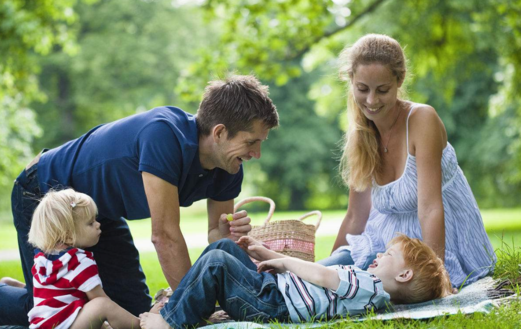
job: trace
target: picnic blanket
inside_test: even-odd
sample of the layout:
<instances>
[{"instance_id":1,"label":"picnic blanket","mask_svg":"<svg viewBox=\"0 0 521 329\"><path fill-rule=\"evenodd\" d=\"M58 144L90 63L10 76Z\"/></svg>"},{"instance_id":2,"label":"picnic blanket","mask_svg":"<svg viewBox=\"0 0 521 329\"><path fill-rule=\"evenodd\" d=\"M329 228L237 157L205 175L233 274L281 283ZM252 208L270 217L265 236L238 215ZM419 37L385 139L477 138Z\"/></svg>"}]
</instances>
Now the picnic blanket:
<instances>
[{"instance_id":1,"label":"picnic blanket","mask_svg":"<svg viewBox=\"0 0 521 329\"><path fill-rule=\"evenodd\" d=\"M392 305L387 309L380 310L373 315L355 317L348 319L340 319L332 322L334 323L346 321L385 320L402 318L411 319L427 319L439 316L456 314L459 312L466 314L478 312L488 313L494 308L498 306L502 301L512 297L504 297L512 294L513 292L509 290L502 289L505 283L498 284L498 282L490 277L486 277L470 285L465 287L458 293L444 298L426 302L414 304L402 304ZM238 329L253 328L280 328L280 324L262 324L250 322L240 322L228 321L225 317L214 314L213 318L224 322L207 325L202 328L208 329L215 329L234 328ZM294 328L301 327L311 328L324 326L324 323L308 323L304 324L285 324L284 327Z\"/></svg>"}]
</instances>

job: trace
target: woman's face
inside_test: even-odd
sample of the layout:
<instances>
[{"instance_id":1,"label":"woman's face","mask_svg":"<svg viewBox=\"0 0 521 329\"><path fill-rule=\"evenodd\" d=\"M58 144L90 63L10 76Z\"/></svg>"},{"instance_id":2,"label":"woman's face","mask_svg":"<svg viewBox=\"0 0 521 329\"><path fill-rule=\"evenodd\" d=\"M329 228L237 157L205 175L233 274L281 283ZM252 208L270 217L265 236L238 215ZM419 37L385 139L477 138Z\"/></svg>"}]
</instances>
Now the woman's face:
<instances>
[{"instance_id":1,"label":"woman's face","mask_svg":"<svg viewBox=\"0 0 521 329\"><path fill-rule=\"evenodd\" d=\"M353 93L355 101L366 117L370 120L375 121L387 117L396 104L398 90L401 85L391 71L383 64L376 64L359 65L351 80Z\"/></svg>"}]
</instances>

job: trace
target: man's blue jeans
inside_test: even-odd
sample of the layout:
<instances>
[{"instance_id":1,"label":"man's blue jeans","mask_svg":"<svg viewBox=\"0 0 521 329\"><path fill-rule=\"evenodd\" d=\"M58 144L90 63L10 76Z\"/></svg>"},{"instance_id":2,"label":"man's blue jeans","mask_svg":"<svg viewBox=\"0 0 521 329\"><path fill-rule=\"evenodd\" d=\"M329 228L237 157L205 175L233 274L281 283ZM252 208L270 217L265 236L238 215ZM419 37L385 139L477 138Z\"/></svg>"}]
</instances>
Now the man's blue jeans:
<instances>
[{"instance_id":1,"label":"man's blue jeans","mask_svg":"<svg viewBox=\"0 0 521 329\"><path fill-rule=\"evenodd\" d=\"M163 317L173 328L182 328L186 326L196 326L209 317L215 310L216 301L229 316L235 320L267 322L268 320L289 321L289 313L282 294L278 289L276 276L269 273L257 273L257 268L245 252L232 241L227 238L214 243L207 247L201 256L182 280L168 302L160 312Z\"/></svg>"},{"instance_id":2,"label":"man's blue jeans","mask_svg":"<svg viewBox=\"0 0 521 329\"><path fill-rule=\"evenodd\" d=\"M139 254L135 246L128 226L125 219L121 218L117 219L99 218L102 232L101 238L98 244L88 250L93 251L98 267L104 290L111 299L130 312L136 315L150 310L151 300L143 271L139 263ZM0 325L17 325L28 326L28 319L27 315L33 304L33 284L31 270L34 260L34 249L27 241L27 236L31 225L32 215L42 196L40 192L37 171L37 164L23 171L15 181L12 193L12 207L14 224L17 230L19 251L26 285L26 289L11 287L0 283Z\"/></svg>"}]
</instances>

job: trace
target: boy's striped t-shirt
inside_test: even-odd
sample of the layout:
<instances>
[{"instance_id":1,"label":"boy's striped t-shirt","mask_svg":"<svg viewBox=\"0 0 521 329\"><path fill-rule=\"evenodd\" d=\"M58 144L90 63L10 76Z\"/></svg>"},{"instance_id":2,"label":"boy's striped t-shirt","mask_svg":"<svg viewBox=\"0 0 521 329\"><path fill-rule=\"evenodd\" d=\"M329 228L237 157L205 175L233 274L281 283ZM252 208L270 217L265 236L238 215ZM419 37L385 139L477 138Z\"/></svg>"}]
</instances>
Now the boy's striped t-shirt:
<instances>
[{"instance_id":1,"label":"boy's striped t-shirt","mask_svg":"<svg viewBox=\"0 0 521 329\"><path fill-rule=\"evenodd\" d=\"M34 260L35 264L32 269L34 290L34 307L28 314L31 329L37 328L46 329L62 329L70 328L82 307L88 302L87 292L101 284L97 266L92 253L78 248L71 248L57 255L47 255L40 251L35 256Z\"/></svg>"},{"instance_id":2,"label":"boy's striped t-shirt","mask_svg":"<svg viewBox=\"0 0 521 329\"><path fill-rule=\"evenodd\" d=\"M390 303L390 295L384 291L382 281L374 275L368 272L353 266L334 265L329 267L337 270L340 280L339 288L336 291L312 284L289 272L277 275L278 279L278 287L284 297L292 322L308 322L312 320L323 320L330 319L337 315L342 316L351 316L382 308Z\"/></svg>"}]
</instances>

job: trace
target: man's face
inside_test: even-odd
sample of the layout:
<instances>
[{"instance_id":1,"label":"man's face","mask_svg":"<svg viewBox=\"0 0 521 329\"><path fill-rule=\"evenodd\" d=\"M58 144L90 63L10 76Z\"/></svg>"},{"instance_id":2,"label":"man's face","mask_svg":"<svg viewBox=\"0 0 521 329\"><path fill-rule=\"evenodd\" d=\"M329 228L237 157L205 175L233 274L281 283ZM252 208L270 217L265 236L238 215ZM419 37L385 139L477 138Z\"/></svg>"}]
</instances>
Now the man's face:
<instances>
[{"instance_id":1,"label":"man's face","mask_svg":"<svg viewBox=\"0 0 521 329\"><path fill-rule=\"evenodd\" d=\"M264 123L260 120L254 120L252 127L252 131L239 131L233 138L229 139L227 137L227 131L225 131L217 146L218 151L216 155L218 165L216 166L231 174L235 174L239 172L241 164L245 161L255 158L259 159L261 156L261 143L267 139L269 133L269 129L265 127Z\"/></svg>"},{"instance_id":2,"label":"man's face","mask_svg":"<svg viewBox=\"0 0 521 329\"><path fill-rule=\"evenodd\" d=\"M385 253L378 253L376 258L367 270L370 273L375 275L383 281L389 280L393 280L407 269L403 256L401 243L397 243L388 248Z\"/></svg>"}]
</instances>

